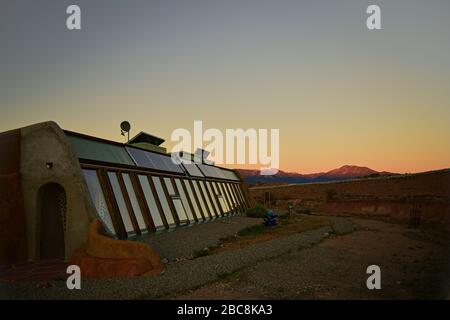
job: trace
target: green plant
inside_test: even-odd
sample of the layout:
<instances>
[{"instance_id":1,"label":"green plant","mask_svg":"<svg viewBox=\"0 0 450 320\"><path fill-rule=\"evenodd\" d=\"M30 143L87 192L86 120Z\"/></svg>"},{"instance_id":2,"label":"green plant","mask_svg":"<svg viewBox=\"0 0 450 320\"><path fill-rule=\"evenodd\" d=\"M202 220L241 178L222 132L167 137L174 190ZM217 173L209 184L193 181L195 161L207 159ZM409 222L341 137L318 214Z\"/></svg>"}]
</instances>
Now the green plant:
<instances>
[{"instance_id":1,"label":"green plant","mask_svg":"<svg viewBox=\"0 0 450 320\"><path fill-rule=\"evenodd\" d=\"M193 258L197 258L201 257L206 256L210 253L209 252L208 248L204 248L204 249L194 251L193 254Z\"/></svg>"},{"instance_id":2,"label":"green plant","mask_svg":"<svg viewBox=\"0 0 450 320\"><path fill-rule=\"evenodd\" d=\"M265 215L267 211L267 209L263 206L259 204L258 204L253 207L248 209L247 208L246 215L249 217L259 218L263 218Z\"/></svg>"},{"instance_id":3,"label":"green plant","mask_svg":"<svg viewBox=\"0 0 450 320\"><path fill-rule=\"evenodd\" d=\"M251 236L260 234L265 232L266 230L266 225L265 227L262 223L261 225L256 225L247 227L243 229L238 232L238 236Z\"/></svg>"}]
</instances>

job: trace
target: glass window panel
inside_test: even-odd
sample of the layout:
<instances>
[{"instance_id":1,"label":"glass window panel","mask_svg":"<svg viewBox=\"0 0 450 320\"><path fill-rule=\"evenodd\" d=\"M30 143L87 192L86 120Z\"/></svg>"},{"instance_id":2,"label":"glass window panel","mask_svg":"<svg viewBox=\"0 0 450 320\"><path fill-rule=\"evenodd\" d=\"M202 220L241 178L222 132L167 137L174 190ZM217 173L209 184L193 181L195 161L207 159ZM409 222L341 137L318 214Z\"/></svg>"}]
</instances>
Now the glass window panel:
<instances>
[{"instance_id":1,"label":"glass window panel","mask_svg":"<svg viewBox=\"0 0 450 320\"><path fill-rule=\"evenodd\" d=\"M191 201L194 211L198 221L204 220L201 214L200 209L197 204L195 197L190 185L189 181L185 180L184 179L184 183L186 187L187 192ZM201 195L196 194L199 196Z\"/></svg>"},{"instance_id":2,"label":"glass window panel","mask_svg":"<svg viewBox=\"0 0 450 320\"><path fill-rule=\"evenodd\" d=\"M157 177L152 177L152 180L155 186L162 208L168 224L169 224L169 227L173 227L175 226L175 222L173 217L162 186L160 179Z\"/></svg>"},{"instance_id":3,"label":"glass window panel","mask_svg":"<svg viewBox=\"0 0 450 320\"><path fill-rule=\"evenodd\" d=\"M164 181L166 185L168 192L168 194L172 196L173 195L177 195L172 184L172 182L170 178L164 178Z\"/></svg>"},{"instance_id":4,"label":"glass window panel","mask_svg":"<svg viewBox=\"0 0 450 320\"><path fill-rule=\"evenodd\" d=\"M197 181L192 181L194 189L194 191L196 194L198 198L200 205L202 209L202 211L206 219L210 219L206 206L206 205L201 194L201 192L198 186Z\"/></svg>"},{"instance_id":5,"label":"glass window panel","mask_svg":"<svg viewBox=\"0 0 450 320\"><path fill-rule=\"evenodd\" d=\"M123 196L119 183L117 176L115 172L108 172L109 181L110 181L116 201L119 208L119 212L122 218L122 219L126 232L130 234L134 234L135 233L133 225Z\"/></svg>"},{"instance_id":6,"label":"glass window panel","mask_svg":"<svg viewBox=\"0 0 450 320\"><path fill-rule=\"evenodd\" d=\"M210 194L212 198L212 203L214 207L214 213L216 216L220 216L220 211L217 205L216 197L216 193L212 191L211 183L208 181L207 180L206 185Z\"/></svg>"},{"instance_id":7,"label":"glass window panel","mask_svg":"<svg viewBox=\"0 0 450 320\"><path fill-rule=\"evenodd\" d=\"M147 227L136 196L135 193L130 177L128 173L122 173L122 175L126 189L128 193L131 204L138 224L139 228L142 232L147 231Z\"/></svg>"},{"instance_id":8,"label":"glass window panel","mask_svg":"<svg viewBox=\"0 0 450 320\"><path fill-rule=\"evenodd\" d=\"M86 181L91 198L96 209L98 215L100 219L103 223L109 234L116 235L116 232L113 224L111 218L104 196L97 174L96 170L89 170L83 169L83 173Z\"/></svg>"},{"instance_id":9,"label":"glass window panel","mask_svg":"<svg viewBox=\"0 0 450 320\"><path fill-rule=\"evenodd\" d=\"M238 195L234 184L230 184L230 187L233 194L235 198L238 205L238 206L242 206L242 204L241 200Z\"/></svg>"},{"instance_id":10,"label":"glass window panel","mask_svg":"<svg viewBox=\"0 0 450 320\"><path fill-rule=\"evenodd\" d=\"M228 199L228 194L226 192L225 188L222 184L221 182L217 182L217 185L221 192L224 199L225 199L225 203L227 206L227 211L231 211L233 209L230 207L231 203L229 197Z\"/></svg>"},{"instance_id":11,"label":"glass window panel","mask_svg":"<svg viewBox=\"0 0 450 320\"><path fill-rule=\"evenodd\" d=\"M175 208L175 210L179 218L181 224L186 224L188 219L181 199L179 198L172 198L173 203Z\"/></svg>"},{"instance_id":12,"label":"glass window panel","mask_svg":"<svg viewBox=\"0 0 450 320\"><path fill-rule=\"evenodd\" d=\"M215 215L214 210L213 208L207 192L203 181L199 181L199 183L205 197L207 205L210 210L211 213L214 218Z\"/></svg>"},{"instance_id":13,"label":"glass window panel","mask_svg":"<svg viewBox=\"0 0 450 320\"><path fill-rule=\"evenodd\" d=\"M147 176L141 175L138 176L138 177L142 188L147 205L150 211L151 216L156 229L160 230L165 228L164 224L160 215L160 213L151 189Z\"/></svg>"},{"instance_id":14,"label":"glass window panel","mask_svg":"<svg viewBox=\"0 0 450 320\"><path fill-rule=\"evenodd\" d=\"M175 179L175 183L177 187L181 199L187 215L190 221L194 221L195 220L193 214L189 205L189 203L185 193L180 179Z\"/></svg>"},{"instance_id":15,"label":"glass window panel","mask_svg":"<svg viewBox=\"0 0 450 320\"><path fill-rule=\"evenodd\" d=\"M218 197L219 203L224 213L227 213L228 212L228 208L224 199L223 196L220 196Z\"/></svg>"},{"instance_id":16,"label":"glass window panel","mask_svg":"<svg viewBox=\"0 0 450 320\"><path fill-rule=\"evenodd\" d=\"M212 182L213 187L215 192L217 195L221 195L222 194L220 189L217 187L217 183L216 182Z\"/></svg>"},{"instance_id":17,"label":"glass window panel","mask_svg":"<svg viewBox=\"0 0 450 320\"><path fill-rule=\"evenodd\" d=\"M227 182L226 186L232 199L232 201L235 207L237 206L237 202L235 198L234 193L232 191L231 187Z\"/></svg>"},{"instance_id":18,"label":"glass window panel","mask_svg":"<svg viewBox=\"0 0 450 320\"><path fill-rule=\"evenodd\" d=\"M241 200L244 206L245 204L245 198L242 190L240 185L236 185L236 187L238 194L239 195Z\"/></svg>"},{"instance_id":19,"label":"glass window panel","mask_svg":"<svg viewBox=\"0 0 450 320\"><path fill-rule=\"evenodd\" d=\"M222 190L225 197L225 199L228 205L230 211L232 211L234 208L231 198L225 185L226 184L220 183L219 184L219 185Z\"/></svg>"},{"instance_id":20,"label":"glass window panel","mask_svg":"<svg viewBox=\"0 0 450 320\"><path fill-rule=\"evenodd\" d=\"M221 204L224 212L226 213L230 211L230 209L227 202L225 197L226 197L221 188L220 183L213 183L213 185L217 191L219 199L219 201Z\"/></svg>"}]
</instances>

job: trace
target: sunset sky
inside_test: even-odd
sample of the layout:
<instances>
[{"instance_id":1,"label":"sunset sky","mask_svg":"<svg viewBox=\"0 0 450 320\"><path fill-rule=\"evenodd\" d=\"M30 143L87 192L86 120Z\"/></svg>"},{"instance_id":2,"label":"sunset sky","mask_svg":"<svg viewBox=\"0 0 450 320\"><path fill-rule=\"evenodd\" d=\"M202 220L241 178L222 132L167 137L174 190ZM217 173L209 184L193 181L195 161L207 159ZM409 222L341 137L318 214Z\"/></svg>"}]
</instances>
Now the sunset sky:
<instances>
[{"instance_id":1,"label":"sunset sky","mask_svg":"<svg viewBox=\"0 0 450 320\"><path fill-rule=\"evenodd\" d=\"M77 1L52 0L28 1L0 0L0 132L42 121L55 120L62 128L123 142L119 129L121 120L131 121L133 133L145 131L167 139L168 149L174 144L168 139L175 128L193 129L193 120L202 120L206 128L280 128L280 165L282 170L306 173L327 171L346 164L363 165L379 171L416 172L450 167L450 1L399 0L395 1L253 0ZM77 3L82 9L82 31L66 30L66 6ZM369 4L379 4L382 11L382 30L370 31L366 28L366 9Z\"/></svg>"}]
</instances>

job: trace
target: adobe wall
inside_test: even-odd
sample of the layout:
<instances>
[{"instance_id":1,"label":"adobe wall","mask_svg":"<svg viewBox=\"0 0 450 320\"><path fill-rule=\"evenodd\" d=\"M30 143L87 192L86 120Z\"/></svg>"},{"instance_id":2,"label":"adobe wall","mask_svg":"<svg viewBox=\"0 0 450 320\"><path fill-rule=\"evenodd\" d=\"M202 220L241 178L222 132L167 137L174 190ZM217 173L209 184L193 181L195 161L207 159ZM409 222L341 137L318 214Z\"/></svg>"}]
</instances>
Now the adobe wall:
<instances>
[{"instance_id":1,"label":"adobe wall","mask_svg":"<svg viewBox=\"0 0 450 320\"><path fill-rule=\"evenodd\" d=\"M305 184L301 185L250 189L251 196L254 200L263 203L264 192L270 191L272 199L279 204L293 203L295 207L339 214L350 214L388 217L404 222L408 221L412 208L419 208L422 221L437 222L450 224L450 170L442 170L433 172L403 176L325 183Z\"/></svg>"},{"instance_id":2,"label":"adobe wall","mask_svg":"<svg viewBox=\"0 0 450 320\"><path fill-rule=\"evenodd\" d=\"M28 254L29 260L39 260L40 244L40 211L39 194L43 187L50 183L56 183L62 186L66 192L67 202L67 209L65 239L65 249L66 259L69 259L71 255L76 249L85 244L87 235L90 218L95 216L95 211L90 200L89 195L79 163L74 151L60 127L55 122L46 122L30 126L21 129L21 155L20 168L22 179L22 190L26 215ZM47 168L47 163L53 163L52 169Z\"/></svg>"},{"instance_id":3,"label":"adobe wall","mask_svg":"<svg viewBox=\"0 0 450 320\"><path fill-rule=\"evenodd\" d=\"M23 199L21 189L21 181L19 161L20 161L20 130L13 130L0 134L0 264L8 264L27 260L27 255L26 226L25 214L23 206Z\"/></svg>"}]
</instances>

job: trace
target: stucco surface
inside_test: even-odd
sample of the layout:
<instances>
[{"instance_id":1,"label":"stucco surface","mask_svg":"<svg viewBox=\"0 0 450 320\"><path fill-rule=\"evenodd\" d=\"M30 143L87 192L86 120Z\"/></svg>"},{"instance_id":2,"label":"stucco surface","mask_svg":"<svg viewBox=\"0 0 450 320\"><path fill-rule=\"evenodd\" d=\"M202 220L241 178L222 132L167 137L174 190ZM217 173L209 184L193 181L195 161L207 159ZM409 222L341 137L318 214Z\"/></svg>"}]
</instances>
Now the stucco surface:
<instances>
[{"instance_id":1,"label":"stucco surface","mask_svg":"<svg viewBox=\"0 0 450 320\"><path fill-rule=\"evenodd\" d=\"M39 260L40 232L40 205L39 194L43 187L50 183L56 183L63 187L66 193L67 201L65 236L65 256L67 260L75 250L85 244L89 222L95 215L95 211L88 196L87 189L78 160L64 133L55 122L45 122L21 128L21 160L20 169L22 176L22 186L26 216L28 251L29 260ZM52 164L51 168L46 167L48 163Z\"/></svg>"}]
</instances>

